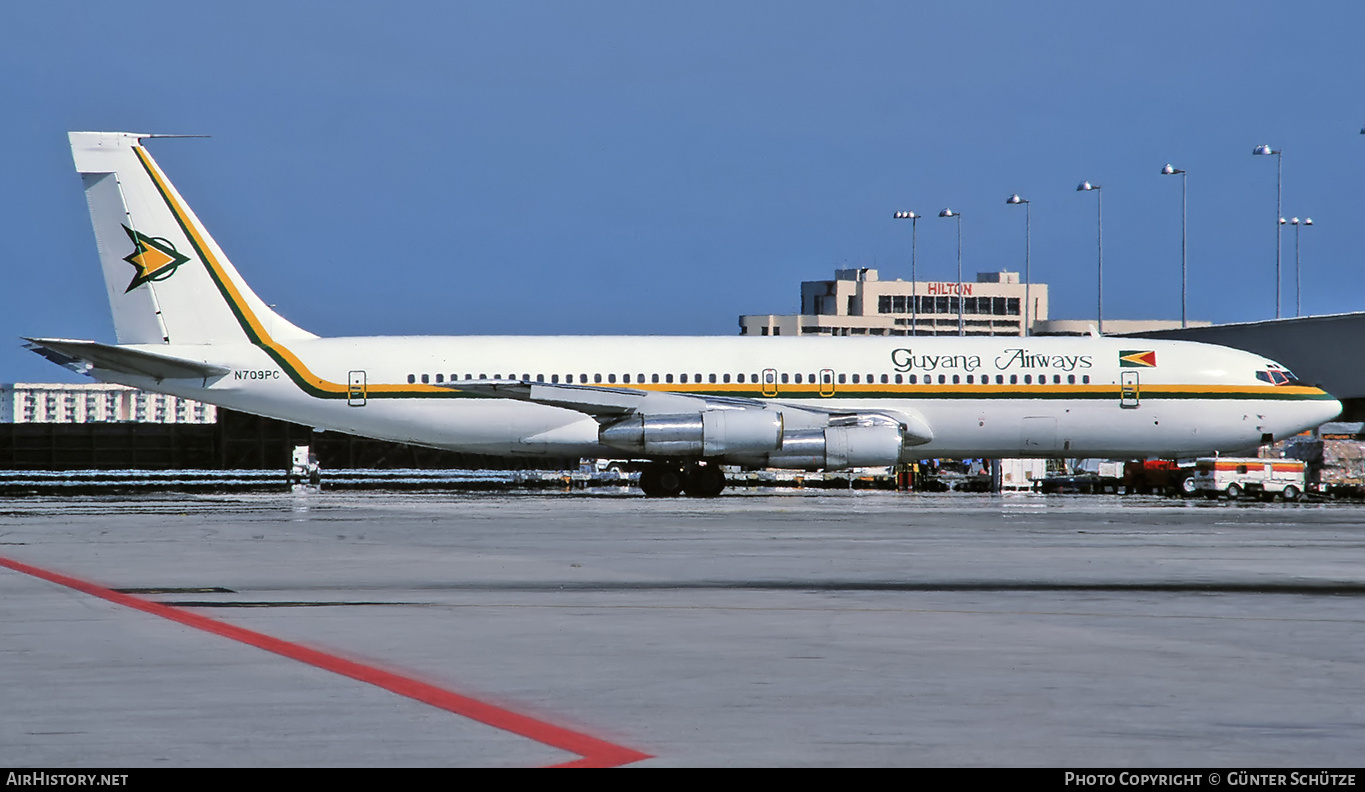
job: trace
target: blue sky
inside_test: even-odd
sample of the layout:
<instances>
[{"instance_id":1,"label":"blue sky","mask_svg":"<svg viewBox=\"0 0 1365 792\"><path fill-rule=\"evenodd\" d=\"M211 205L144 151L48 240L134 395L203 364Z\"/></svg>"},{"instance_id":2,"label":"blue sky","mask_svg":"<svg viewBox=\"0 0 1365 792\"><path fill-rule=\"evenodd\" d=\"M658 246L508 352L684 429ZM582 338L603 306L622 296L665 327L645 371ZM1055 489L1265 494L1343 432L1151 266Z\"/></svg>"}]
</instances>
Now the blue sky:
<instances>
[{"instance_id":1,"label":"blue sky","mask_svg":"<svg viewBox=\"0 0 1365 792\"><path fill-rule=\"evenodd\" d=\"M1274 316L1275 160L1250 154L1262 142L1284 150L1284 214L1314 218L1302 239L1305 314L1365 310L1365 97L1364 4L1357 2L933 3L683 2L307 3L57 2L9 7L0 58L1 137L9 157L0 208L11 221L0 332L0 382L73 378L20 347L23 334L113 340L86 208L64 135L70 129L210 134L212 139L151 141L151 151L256 291L297 324L320 334L735 334L739 313L795 312L801 280L829 277L836 266L877 266L886 278L909 277L910 224L891 220L894 209L918 211L920 276L952 280L956 266L956 225L935 215L946 206L962 212L965 272L1023 268L1024 212L1003 202L1014 191L1031 200L1033 277L1051 284L1053 318L1094 317L1096 200L1074 190L1083 179L1104 185L1105 318L1179 318L1180 179L1158 173L1167 161L1189 171L1190 316L1224 323ZM1293 314L1293 230L1284 235L1284 313Z\"/></svg>"}]
</instances>

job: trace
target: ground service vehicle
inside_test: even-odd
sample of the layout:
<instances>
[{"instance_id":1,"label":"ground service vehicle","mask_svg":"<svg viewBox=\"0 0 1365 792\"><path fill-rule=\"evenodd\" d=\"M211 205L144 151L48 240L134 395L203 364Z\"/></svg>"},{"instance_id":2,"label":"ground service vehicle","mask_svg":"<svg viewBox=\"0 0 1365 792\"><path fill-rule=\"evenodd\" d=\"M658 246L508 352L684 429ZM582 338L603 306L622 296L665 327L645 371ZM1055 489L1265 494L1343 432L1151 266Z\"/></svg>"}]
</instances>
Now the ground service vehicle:
<instances>
[{"instance_id":1,"label":"ground service vehicle","mask_svg":"<svg viewBox=\"0 0 1365 792\"><path fill-rule=\"evenodd\" d=\"M1196 463L1195 473L1183 483L1186 494L1202 493L1212 496L1223 494L1235 500L1245 494L1259 494L1265 496L1281 495L1285 500L1296 500L1303 494L1305 483L1305 463L1299 460L1224 457L1200 458Z\"/></svg>"}]
</instances>

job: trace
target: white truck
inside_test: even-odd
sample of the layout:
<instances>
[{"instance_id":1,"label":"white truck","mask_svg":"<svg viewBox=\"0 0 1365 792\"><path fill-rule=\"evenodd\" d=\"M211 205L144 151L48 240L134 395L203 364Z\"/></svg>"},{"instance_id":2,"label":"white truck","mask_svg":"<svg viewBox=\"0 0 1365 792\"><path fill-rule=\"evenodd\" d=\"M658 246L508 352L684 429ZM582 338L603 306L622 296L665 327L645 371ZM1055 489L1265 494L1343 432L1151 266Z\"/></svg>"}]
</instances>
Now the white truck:
<instances>
[{"instance_id":1,"label":"white truck","mask_svg":"<svg viewBox=\"0 0 1365 792\"><path fill-rule=\"evenodd\" d=\"M1204 494L1213 498L1221 494L1233 501L1247 493L1271 498L1278 494L1287 501L1298 500L1304 491L1306 478L1304 462L1298 460L1224 457L1197 459L1194 473L1182 483L1183 490L1187 495Z\"/></svg>"}]
</instances>

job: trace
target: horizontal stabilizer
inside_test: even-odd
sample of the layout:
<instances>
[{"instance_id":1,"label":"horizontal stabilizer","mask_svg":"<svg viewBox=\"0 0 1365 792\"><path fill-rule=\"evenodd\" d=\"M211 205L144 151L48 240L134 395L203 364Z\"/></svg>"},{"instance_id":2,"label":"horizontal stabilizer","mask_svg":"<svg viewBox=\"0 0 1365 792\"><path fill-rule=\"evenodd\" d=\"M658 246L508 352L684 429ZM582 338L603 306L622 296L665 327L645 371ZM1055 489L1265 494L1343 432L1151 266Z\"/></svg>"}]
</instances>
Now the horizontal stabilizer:
<instances>
[{"instance_id":1,"label":"horizontal stabilizer","mask_svg":"<svg viewBox=\"0 0 1365 792\"><path fill-rule=\"evenodd\" d=\"M137 376L151 377L159 381L167 379L204 379L226 375L229 369L213 364L125 347L80 340L27 338L29 349L62 366L83 373L92 368Z\"/></svg>"}]
</instances>

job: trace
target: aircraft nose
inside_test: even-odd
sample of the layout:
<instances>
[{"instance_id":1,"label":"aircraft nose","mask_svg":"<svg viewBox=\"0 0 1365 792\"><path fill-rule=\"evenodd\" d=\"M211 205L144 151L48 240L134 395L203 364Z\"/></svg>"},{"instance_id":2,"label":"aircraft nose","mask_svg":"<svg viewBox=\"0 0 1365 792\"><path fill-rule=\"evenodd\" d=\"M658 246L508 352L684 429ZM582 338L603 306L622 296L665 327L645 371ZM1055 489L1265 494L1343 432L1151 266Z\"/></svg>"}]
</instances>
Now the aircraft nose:
<instances>
[{"instance_id":1,"label":"aircraft nose","mask_svg":"<svg viewBox=\"0 0 1365 792\"><path fill-rule=\"evenodd\" d=\"M1334 398L1329 398L1317 403L1319 408L1317 413L1318 419L1314 426L1331 421L1340 416L1343 410L1342 402Z\"/></svg>"},{"instance_id":2,"label":"aircraft nose","mask_svg":"<svg viewBox=\"0 0 1365 792\"><path fill-rule=\"evenodd\" d=\"M1302 407L1295 411L1298 419L1303 424L1298 431L1303 431L1315 428L1338 417L1342 413L1343 406L1341 402L1324 391L1317 389L1316 397L1300 403Z\"/></svg>"}]
</instances>

